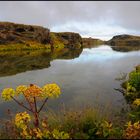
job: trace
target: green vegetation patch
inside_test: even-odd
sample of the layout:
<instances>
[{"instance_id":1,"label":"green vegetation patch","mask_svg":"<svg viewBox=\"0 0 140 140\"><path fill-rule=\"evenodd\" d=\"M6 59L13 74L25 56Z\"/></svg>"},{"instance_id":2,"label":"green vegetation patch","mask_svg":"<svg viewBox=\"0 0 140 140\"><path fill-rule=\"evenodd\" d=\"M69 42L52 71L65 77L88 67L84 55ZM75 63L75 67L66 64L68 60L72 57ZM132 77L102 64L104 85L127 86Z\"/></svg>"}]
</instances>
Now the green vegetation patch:
<instances>
[{"instance_id":1,"label":"green vegetation patch","mask_svg":"<svg viewBox=\"0 0 140 140\"><path fill-rule=\"evenodd\" d=\"M63 49L64 47L64 42L62 40L61 41L59 37L54 34L56 33L50 33L50 38L51 42L50 40L51 44L55 50L57 49L60 50L58 49Z\"/></svg>"},{"instance_id":2,"label":"green vegetation patch","mask_svg":"<svg viewBox=\"0 0 140 140\"><path fill-rule=\"evenodd\" d=\"M51 51L51 47L50 44L42 44L35 42L24 42L26 43L22 43L8 44L0 45L0 52L13 51L17 51L24 50L22 51L31 50L39 50L44 49L49 51L50 52Z\"/></svg>"}]
</instances>

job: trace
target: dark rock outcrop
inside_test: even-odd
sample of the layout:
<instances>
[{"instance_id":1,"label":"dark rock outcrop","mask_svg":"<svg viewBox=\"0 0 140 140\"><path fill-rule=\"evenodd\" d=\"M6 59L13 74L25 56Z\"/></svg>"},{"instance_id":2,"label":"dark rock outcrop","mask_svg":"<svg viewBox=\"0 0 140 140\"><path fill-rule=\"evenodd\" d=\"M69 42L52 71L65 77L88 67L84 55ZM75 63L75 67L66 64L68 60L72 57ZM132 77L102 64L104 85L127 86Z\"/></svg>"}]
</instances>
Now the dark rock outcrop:
<instances>
[{"instance_id":1,"label":"dark rock outcrop","mask_svg":"<svg viewBox=\"0 0 140 140\"><path fill-rule=\"evenodd\" d=\"M49 36L50 30L46 28L44 28L40 26L26 25L22 24L18 24L7 22L0 22L0 44L17 43L24 43L26 41L33 41L44 44L49 43Z\"/></svg>"}]
</instances>

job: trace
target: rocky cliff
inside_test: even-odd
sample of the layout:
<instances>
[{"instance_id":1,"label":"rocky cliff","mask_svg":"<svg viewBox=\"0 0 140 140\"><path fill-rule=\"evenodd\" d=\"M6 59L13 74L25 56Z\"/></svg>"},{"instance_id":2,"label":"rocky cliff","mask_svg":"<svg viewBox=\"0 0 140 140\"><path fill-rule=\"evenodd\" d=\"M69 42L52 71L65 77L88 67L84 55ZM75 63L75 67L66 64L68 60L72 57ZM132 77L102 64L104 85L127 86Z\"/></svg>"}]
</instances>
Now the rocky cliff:
<instances>
[{"instance_id":1,"label":"rocky cliff","mask_svg":"<svg viewBox=\"0 0 140 140\"><path fill-rule=\"evenodd\" d=\"M69 48L73 49L78 48L82 48L82 40L81 36L77 33L68 32L58 33L51 33L49 29L39 26L30 25L18 24L7 22L0 22L0 51L8 51L13 49L14 50L28 50L41 49L43 48L52 50L57 49Z\"/></svg>"},{"instance_id":2,"label":"rocky cliff","mask_svg":"<svg viewBox=\"0 0 140 140\"><path fill-rule=\"evenodd\" d=\"M29 25L19 24L12 23L6 22L0 22L0 44L17 43L24 43L26 41L33 41L45 44L48 43L49 43L49 35L50 31L49 29L38 26Z\"/></svg>"},{"instance_id":3,"label":"rocky cliff","mask_svg":"<svg viewBox=\"0 0 140 140\"><path fill-rule=\"evenodd\" d=\"M65 48L75 49L76 48L82 48L82 40L81 36L77 33L69 32L62 32L58 33L51 33L51 38L50 36L52 45L53 47L56 43L58 40L58 42L63 44Z\"/></svg>"}]
</instances>

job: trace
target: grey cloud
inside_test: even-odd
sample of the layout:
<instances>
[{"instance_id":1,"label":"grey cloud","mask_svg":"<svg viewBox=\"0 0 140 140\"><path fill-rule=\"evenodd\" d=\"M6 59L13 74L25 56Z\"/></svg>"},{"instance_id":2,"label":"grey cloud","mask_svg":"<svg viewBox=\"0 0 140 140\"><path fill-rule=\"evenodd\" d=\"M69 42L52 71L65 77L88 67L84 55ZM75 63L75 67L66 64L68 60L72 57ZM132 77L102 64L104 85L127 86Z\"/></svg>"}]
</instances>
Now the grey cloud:
<instances>
[{"instance_id":1,"label":"grey cloud","mask_svg":"<svg viewBox=\"0 0 140 140\"><path fill-rule=\"evenodd\" d=\"M74 1L42 1L19 1L21 2L15 1L9 1L3 2L1 0L0 5L0 20L3 21L8 21L27 24L35 24L47 27L52 28L56 26L62 26L66 24L66 23L70 23L74 22L79 23L79 24L84 22L93 25L93 29L94 27L94 23L101 23L107 22L109 26L110 25L115 24L129 30L136 30L139 34L140 32L140 20L139 16L140 10L140 2L136 1L121 2L117 1L112 2L110 1L102 2L104 1L80 1L82 2Z\"/></svg>"},{"instance_id":2,"label":"grey cloud","mask_svg":"<svg viewBox=\"0 0 140 140\"><path fill-rule=\"evenodd\" d=\"M116 22L122 26L126 28L130 28L131 30L131 28L135 30L139 30L140 28L140 16L139 18L140 14L140 2L136 2L131 1L127 2L121 2L123 3L116 7L116 9L117 13L115 17L117 19Z\"/></svg>"}]
</instances>

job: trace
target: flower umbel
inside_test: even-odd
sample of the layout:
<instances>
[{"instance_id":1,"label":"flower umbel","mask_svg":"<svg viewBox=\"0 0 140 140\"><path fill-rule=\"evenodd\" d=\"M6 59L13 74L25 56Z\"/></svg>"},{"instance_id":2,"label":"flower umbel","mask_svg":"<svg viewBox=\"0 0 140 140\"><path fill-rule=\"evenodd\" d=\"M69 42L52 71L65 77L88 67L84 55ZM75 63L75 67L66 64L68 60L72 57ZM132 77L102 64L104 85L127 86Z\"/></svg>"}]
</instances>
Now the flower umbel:
<instances>
[{"instance_id":1,"label":"flower umbel","mask_svg":"<svg viewBox=\"0 0 140 140\"><path fill-rule=\"evenodd\" d=\"M19 85L16 89L16 95L22 94L23 93L27 90L27 86L23 85Z\"/></svg>"},{"instance_id":2,"label":"flower umbel","mask_svg":"<svg viewBox=\"0 0 140 140\"><path fill-rule=\"evenodd\" d=\"M7 101L12 99L12 98L15 94L15 90L11 88L5 88L2 92L2 98Z\"/></svg>"},{"instance_id":3,"label":"flower umbel","mask_svg":"<svg viewBox=\"0 0 140 140\"><path fill-rule=\"evenodd\" d=\"M55 97L57 98L61 93L59 86L57 84L53 83L54 84L47 84L42 88L43 90L44 96L52 98L56 98Z\"/></svg>"},{"instance_id":4,"label":"flower umbel","mask_svg":"<svg viewBox=\"0 0 140 140\"><path fill-rule=\"evenodd\" d=\"M15 117L15 124L17 127L18 128L25 129L23 130L27 129L27 125L31 120L31 118L29 114L25 111L26 112L17 113Z\"/></svg>"},{"instance_id":5,"label":"flower umbel","mask_svg":"<svg viewBox=\"0 0 140 140\"><path fill-rule=\"evenodd\" d=\"M132 103L135 105L140 106L140 99L139 98L135 99L136 100Z\"/></svg>"},{"instance_id":6,"label":"flower umbel","mask_svg":"<svg viewBox=\"0 0 140 140\"><path fill-rule=\"evenodd\" d=\"M32 97L30 98L34 97L38 97L42 96L42 89L39 87L33 84L29 84L31 85L24 91L24 95L27 97Z\"/></svg>"}]
</instances>

